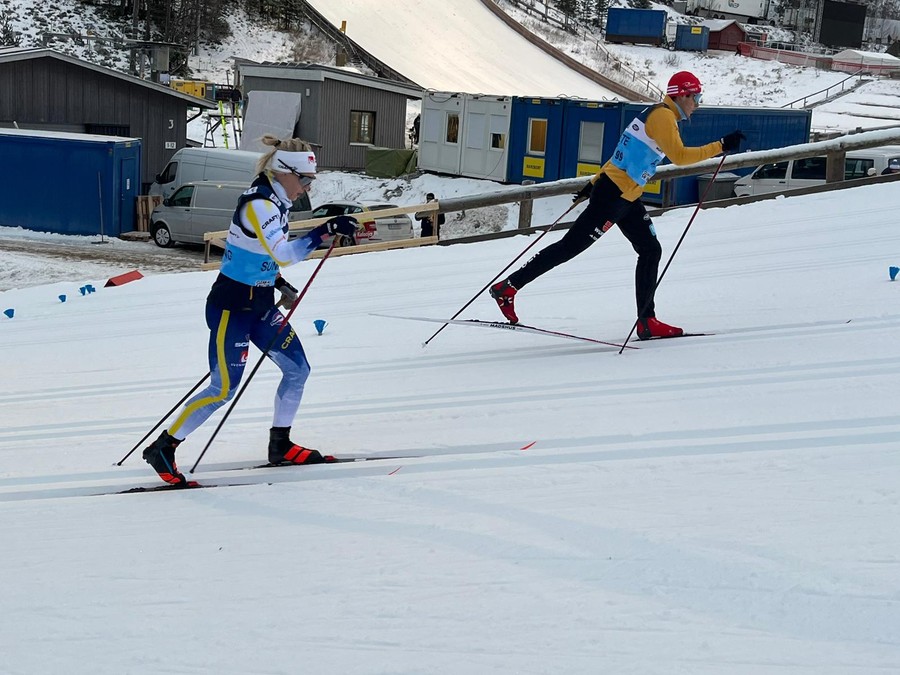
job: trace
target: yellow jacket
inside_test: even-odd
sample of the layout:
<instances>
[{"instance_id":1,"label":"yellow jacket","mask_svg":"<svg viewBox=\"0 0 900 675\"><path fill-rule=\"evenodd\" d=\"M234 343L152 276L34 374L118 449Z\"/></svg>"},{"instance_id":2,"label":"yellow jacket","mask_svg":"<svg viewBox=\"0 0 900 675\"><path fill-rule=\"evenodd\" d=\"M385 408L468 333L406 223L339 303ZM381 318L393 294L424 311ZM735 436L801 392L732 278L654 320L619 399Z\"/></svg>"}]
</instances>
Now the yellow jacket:
<instances>
[{"instance_id":1,"label":"yellow jacket","mask_svg":"<svg viewBox=\"0 0 900 675\"><path fill-rule=\"evenodd\" d=\"M645 123L645 129L647 134L673 163L679 165L691 164L707 159L723 152L721 141L715 141L699 147L685 147L676 124L684 116L670 96L663 98L663 104L650 112ZM607 161L596 175L590 179L594 184L601 174L606 174L620 189L625 200L634 201L641 197L643 190L626 172Z\"/></svg>"}]
</instances>

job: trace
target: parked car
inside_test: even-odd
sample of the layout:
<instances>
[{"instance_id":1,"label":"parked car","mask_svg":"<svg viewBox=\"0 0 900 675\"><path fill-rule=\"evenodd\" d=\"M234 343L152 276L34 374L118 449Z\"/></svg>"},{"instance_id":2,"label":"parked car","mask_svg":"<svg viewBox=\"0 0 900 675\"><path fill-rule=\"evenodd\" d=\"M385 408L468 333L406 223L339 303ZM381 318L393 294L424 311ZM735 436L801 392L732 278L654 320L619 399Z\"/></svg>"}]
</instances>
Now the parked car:
<instances>
[{"instance_id":1,"label":"parked car","mask_svg":"<svg viewBox=\"0 0 900 675\"><path fill-rule=\"evenodd\" d=\"M811 158L788 160L764 165L759 167L752 173L736 181L733 191L737 197L751 196L825 184L827 161L825 155ZM876 148L848 151L845 158L844 180L863 178L869 175L880 175L892 159L900 159L900 146L884 146Z\"/></svg>"},{"instance_id":2,"label":"parked car","mask_svg":"<svg viewBox=\"0 0 900 675\"><path fill-rule=\"evenodd\" d=\"M249 186L245 182L215 182L203 181L184 184L152 211L150 218L151 239L160 247L169 247L177 242L203 244L205 233L228 230L239 197ZM308 197L304 194L296 200L291 210L289 220L301 220L311 217Z\"/></svg>"},{"instance_id":3,"label":"parked car","mask_svg":"<svg viewBox=\"0 0 900 675\"><path fill-rule=\"evenodd\" d=\"M362 231L355 237L362 243L368 242L393 241L413 238L414 234L412 221L407 214L377 218L371 214L380 210L396 208L394 204L378 202L334 201L319 206L312 211L311 218L330 217L341 215L350 215L356 218L362 227Z\"/></svg>"}]
</instances>

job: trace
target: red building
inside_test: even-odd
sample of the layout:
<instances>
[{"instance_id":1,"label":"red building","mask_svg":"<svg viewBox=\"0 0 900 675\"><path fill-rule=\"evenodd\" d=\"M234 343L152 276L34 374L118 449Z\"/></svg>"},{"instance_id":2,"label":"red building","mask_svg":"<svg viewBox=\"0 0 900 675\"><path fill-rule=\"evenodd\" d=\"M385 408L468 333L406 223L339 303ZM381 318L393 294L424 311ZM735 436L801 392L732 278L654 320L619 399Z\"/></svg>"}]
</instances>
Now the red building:
<instances>
[{"instance_id":1,"label":"red building","mask_svg":"<svg viewBox=\"0 0 900 675\"><path fill-rule=\"evenodd\" d=\"M709 40L708 49L737 52L739 43L748 41L748 33L740 24L733 20L723 19L711 19L702 21L702 25L709 27Z\"/></svg>"}]
</instances>

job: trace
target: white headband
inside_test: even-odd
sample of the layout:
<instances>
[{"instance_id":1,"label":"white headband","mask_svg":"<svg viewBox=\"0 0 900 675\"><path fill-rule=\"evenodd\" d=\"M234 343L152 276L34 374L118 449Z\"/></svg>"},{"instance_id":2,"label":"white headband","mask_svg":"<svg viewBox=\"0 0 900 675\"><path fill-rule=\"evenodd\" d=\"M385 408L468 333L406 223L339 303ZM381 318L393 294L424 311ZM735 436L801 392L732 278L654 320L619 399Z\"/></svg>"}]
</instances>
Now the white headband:
<instances>
[{"instance_id":1,"label":"white headband","mask_svg":"<svg viewBox=\"0 0 900 675\"><path fill-rule=\"evenodd\" d=\"M315 154L310 151L302 151L296 152L280 150L276 150L274 155L270 161L270 169L279 173L289 173L294 172L304 174L315 174L317 165Z\"/></svg>"}]
</instances>

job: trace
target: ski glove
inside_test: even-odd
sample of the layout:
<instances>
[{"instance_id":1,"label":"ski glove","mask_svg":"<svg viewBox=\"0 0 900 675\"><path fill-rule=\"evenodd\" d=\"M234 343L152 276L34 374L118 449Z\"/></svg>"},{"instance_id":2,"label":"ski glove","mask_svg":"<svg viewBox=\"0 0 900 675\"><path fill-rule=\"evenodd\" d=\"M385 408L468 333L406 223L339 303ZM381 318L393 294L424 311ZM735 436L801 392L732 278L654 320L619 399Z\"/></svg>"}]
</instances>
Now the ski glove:
<instances>
[{"instance_id":1,"label":"ski glove","mask_svg":"<svg viewBox=\"0 0 900 675\"><path fill-rule=\"evenodd\" d=\"M281 307L288 310L292 307L299 298L299 291L283 278L280 276L276 278L275 284L275 288L281 292L281 296L279 301L276 305L276 307Z\"/></svg>"},{"instance_id":2,"label":"ski glove","mask_svg":"<svg viewBox=\"0 0 900 675\"><path fill-rule=\"evenodd\" d=\"M732 154L738 151L740 147L741 141L746 139L746 137L740 130L736 130L726 135L721 140L723 151L727 154Z\"/></svg>"},{"instance_id":3,"label":"ski glove","mask_svg":"<svg viewBox=\"0 0 900 675\"><path fill-rule=\"evenodd\" d=\"M313 229L310 234L319 236L320 238L329 235L333 236L340 235L347 237L353 237L357 231L358 222L355 218L345 215L341 215L330 219L325 223Z\"/></svg>"},{"instance_id":4,"label":"ski glove","mask_svg":"<svg viewBox=\"0 0 900 675\"><path fill-rule=\"evenodd\" d=\"M589 199L593 188L593 183L589 181L573 198L573 203L577 203L583 199Z\"/></svg>"}]
</instances>

